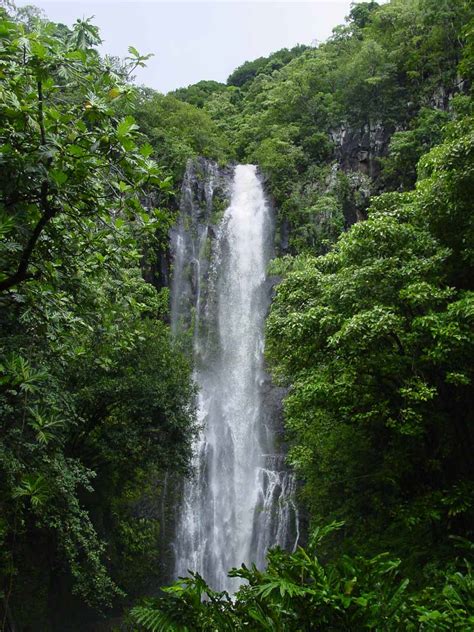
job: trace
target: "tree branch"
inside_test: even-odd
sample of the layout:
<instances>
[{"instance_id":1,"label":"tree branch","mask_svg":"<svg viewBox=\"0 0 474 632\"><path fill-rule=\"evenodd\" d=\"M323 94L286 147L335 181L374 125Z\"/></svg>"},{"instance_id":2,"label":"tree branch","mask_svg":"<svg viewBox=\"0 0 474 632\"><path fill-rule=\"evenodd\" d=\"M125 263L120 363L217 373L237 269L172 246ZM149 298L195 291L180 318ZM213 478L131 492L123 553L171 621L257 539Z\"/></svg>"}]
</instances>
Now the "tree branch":
<instances>
[{"instance_id":1,"label":"tree branch","mask_svg":"<svg viewBox=\"0 0 474 632\"><path fill-rule=\"evenodd\" d=\"M45 226L54 216L56 211L49 204L47 199L48 191L48 182L44 181L41 186L41 206L43 210L43 214L35 227L21 256L19 264L15 273L0 282L0 292L7 290L16 285L29 278L28 269L32 253L41 234Z\"/></svg>"},{"instance_id":2,"label":"tree branch","mask_svg":"<svg viewBox=\"0 0 474 632\"><path fill-rule=\"evenodd\" d=\"M40 195L40 206L43 213L36 225L22 253L16 272L0 282L0 292L5 291L29 278L28 269L33 251L40 236L47 223L54 217L56 210L50 204L48 199L49 187L48 179L44 179L41 184ZM37 85L38 93L38 120L40 129L41 145L46 145L46 136L44 124L43 99L42 82L38 81Z\"/></svg>"}]
</instances>

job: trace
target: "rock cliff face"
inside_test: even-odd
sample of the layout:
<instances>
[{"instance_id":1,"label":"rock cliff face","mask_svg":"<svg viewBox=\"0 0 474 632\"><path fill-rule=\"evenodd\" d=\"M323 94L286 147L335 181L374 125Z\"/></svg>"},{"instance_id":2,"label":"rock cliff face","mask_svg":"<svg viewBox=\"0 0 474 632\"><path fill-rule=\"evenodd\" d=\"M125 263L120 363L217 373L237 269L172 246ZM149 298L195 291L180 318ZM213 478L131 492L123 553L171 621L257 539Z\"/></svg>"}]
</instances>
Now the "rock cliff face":
<instances>
[{"instance_id":1,"label":"rock cliff face","mask_svg":"<svg viewBox=\"0 0 474 632\"><path fill-rule=\"evenodd\" d=\"M390 138L394 129L378 122L372 126L366 125L359 128L353 128L346 126L342 126L338 129L331 132L331 137L335 147L335 156L338 163L345 172L360 172L374 179L380 174L379 158L386 155Z\"/></svg>"},{"instance_id":2,"label":"rock cliff face","mask_svg":"<svg viewBox=\"0 0 474 632\"><path fill-rule=\"evenodd\" d=\"M201 307L212 312L212 307L208 296L211 254L221 219L230 202L233 168L229 165L220 168L215 162L200 157L188 161L187 167L182 185L179 218L171 233L171 256L173 263L173 279L170 285L172 292L172 302L173 326L174 332L193 329L197 336L201 322L193 323Z\"/></svg>"},{"instance_id":3,"label":"rock cliff face","mask_svg":"<svg viewBox=\"0 0 474 632\"><path fill-rule=\"evenodd\" d=\"M390 140L393 133L405 128L397 128L380 120L357 127L352 127L348 125L342 125L338 128L331 131L330 135L335 147L335 158L341 169L347 172L361 172L375 181L380 174L380 164L379 159L387 155ZM438 86L426 103L426 107L433 108L447 112L452 108L452 100L455 95L466 93L468 87L466 81L458 75L454 84L449 87L443 86ZM417 112L413 111L411 117L415 117ZM409 103L408 107L414 107L414 103Z\"/></svg>"},{"instance_id":4,"label":"rock cliff face","mask_svg":"<svg viewBox=\"0 0 474 632\"><path fill-rule=\"evenodd\" d=\"M335 147L334 155L335 163L333 167L336 171L340 170L345 174L348 188L343 204L343 210L346 228L365 218L371 195L379 190L377 181L381 171L380 158L387 155L390 139L395 129L379 121L371 125L367 124L357 128L348 126L343 126L331 132L331 138Z\"/></svg>"},{"instance_id":5,"label":"rock cliff face","mask_svg":"<svg viewBox=\"0 0 474 632\"><path fill-rule=\"evenodd\" d=\"M396 127L380 120L360 126L342 125L329 133L334 146L334 166L336 170L340 170L348 176L350 194L344 205L344 212L346 228L358 221L365 218L365 211L369 205L371 195L382 192L380 179L381 169L380 159L387 156L392 135L398 131L404 131L406 127ZM446 112L451 110L453 97L466 92L468 84L459 76L453 85L448 88L444 86L438 86L426 103L426 107ZM417 115L417 110L412 110L411 119ZM416 106L412 103L408 103L408 108Z\"/></svg>"}]
</instances>

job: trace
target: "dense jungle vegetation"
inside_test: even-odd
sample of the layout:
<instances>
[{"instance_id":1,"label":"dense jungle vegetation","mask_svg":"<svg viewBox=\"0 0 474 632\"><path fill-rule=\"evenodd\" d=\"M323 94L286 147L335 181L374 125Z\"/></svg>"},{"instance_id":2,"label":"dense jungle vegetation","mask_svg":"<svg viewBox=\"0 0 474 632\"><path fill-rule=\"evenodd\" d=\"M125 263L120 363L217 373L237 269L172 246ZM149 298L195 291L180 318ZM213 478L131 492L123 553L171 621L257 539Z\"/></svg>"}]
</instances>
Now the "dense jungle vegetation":
<instances>
[{"instance_id":1,"label":"dense jungle vegetation","mask_svg":"<svg viewBox=\"0 0 474 632\"><path fill-rule=\"evenodd\" d=\"M272 631L335 630L471 630L474 626L473 532L474 528L473 327L473 275L474 123L471 98L474 69L474 9L470 0L392 0L382 6L373 1L354 4L345 24L334 29L331 39L315 47L298 46L241 65L224 84L206 80L166 95L132 85L133 72L148 59L132 47L128 59L102 58L96 50L101 37L89 19L69 27L52 23L34 9L0 8L0 235L0 417L0 631L87 629L99 611L109 618L139 602L119 625L128 630L253 630ZM168 290L157 271L175 215L177 194L187 159L200 155L222 162L254 162L260 166L277 210L277 253L271 272L281 277L267 322L267 361L276 382L288 388L284 414L290 461L301 480L300 501L310 520L307 546L292 553L272 551L266 571L242 567L231 572L247 580L234 599L213 591L197 575L139 603L159 579L161 512L155 507L166 473L186 473L194 431L192 369L178 342L171 338L168 323Z\"/></svg>"}]
</instances>

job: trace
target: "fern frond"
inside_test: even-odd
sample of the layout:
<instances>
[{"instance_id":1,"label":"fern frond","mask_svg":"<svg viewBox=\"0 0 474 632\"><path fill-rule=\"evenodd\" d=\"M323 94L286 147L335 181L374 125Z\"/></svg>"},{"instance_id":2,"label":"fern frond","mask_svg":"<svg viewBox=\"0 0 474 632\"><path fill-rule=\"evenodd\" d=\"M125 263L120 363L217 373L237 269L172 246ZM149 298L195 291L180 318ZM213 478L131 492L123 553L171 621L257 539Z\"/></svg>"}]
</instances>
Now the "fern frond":
<instances>
[{"instance_id":1,"label":"fern frond","mask_svg":"<svg viewBox=\"0 0 474 632\"><path fill-rule=\"evenodd\" d=\"M174 621L172 616L168 613L162 611L152 607L138 606L133 608L130 613L133 619L147 632L188 632L187 627L182 626Z\"/></svg>"}]
</instances>

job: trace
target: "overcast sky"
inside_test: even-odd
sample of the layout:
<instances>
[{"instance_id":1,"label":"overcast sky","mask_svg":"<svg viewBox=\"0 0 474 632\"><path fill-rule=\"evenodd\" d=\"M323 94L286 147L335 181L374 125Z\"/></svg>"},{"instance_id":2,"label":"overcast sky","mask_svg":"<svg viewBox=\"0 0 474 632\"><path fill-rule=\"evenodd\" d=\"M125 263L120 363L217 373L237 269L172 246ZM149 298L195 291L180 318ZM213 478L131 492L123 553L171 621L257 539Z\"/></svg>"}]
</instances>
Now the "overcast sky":
<instances>
[{"instance_id":1,"label":"overcast sky","mask_svg":"<svg viewBox=\"0 0 474 632\"><path fill-rule=\"evenodd\" d=\"M78 18L95 16L94 23L100 27L103 43L103 52L121 57L126 56L128 46L133 45L142 53L155 53L146 68L137 72L137 81L164 92L205 79L224 81L233 70L245 61L266 55L283 47L291 47L299 43L308 44L325 40L331 33L333 27L343 22L350 9L351 0L321 0L276 2L263 0L248 2L224 0L210 2L177 0L165 2L158 0L125 1L109 0L38 0L34 1L16 0L17 6L33 4L43 9L50 20L70 25Z\"/></svg>"}]
</instances>

